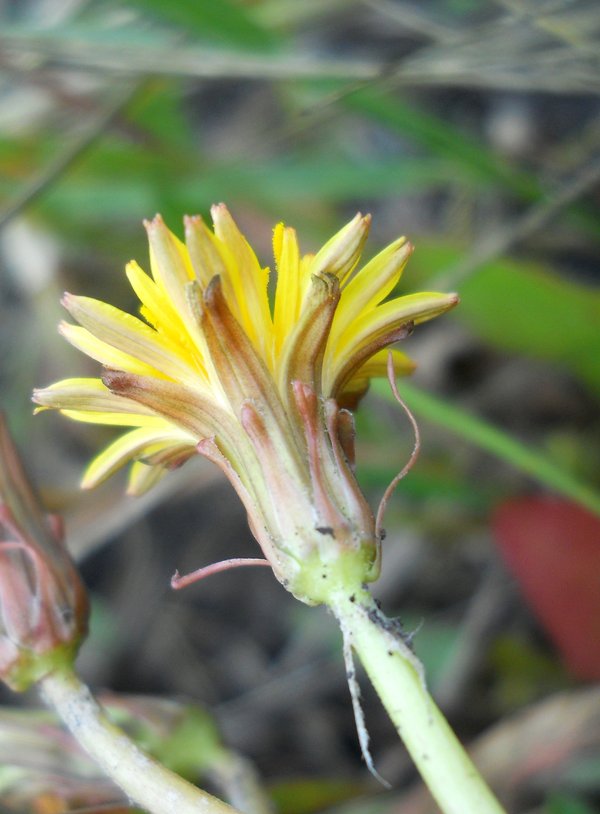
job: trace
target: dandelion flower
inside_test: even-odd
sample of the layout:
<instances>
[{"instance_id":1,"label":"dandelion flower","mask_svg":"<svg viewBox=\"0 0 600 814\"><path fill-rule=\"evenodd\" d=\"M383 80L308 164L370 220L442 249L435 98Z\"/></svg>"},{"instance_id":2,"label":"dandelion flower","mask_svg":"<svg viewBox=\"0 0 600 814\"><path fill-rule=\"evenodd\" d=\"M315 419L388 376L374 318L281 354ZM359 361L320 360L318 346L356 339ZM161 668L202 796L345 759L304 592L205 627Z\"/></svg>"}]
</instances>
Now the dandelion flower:
<instances>
[{"instance_id":1,"label":"dandelion flower","mask_svg":"<svg viewBox=\"0 0 600 814\"><path fill-rule=\"evenodd\" d=\"M422 293L390 298L413 248L402 236L357 270L371 220L358 214L314 255L301 255L295 230L279 223L273 235L276 282L272 308L268 296L269 269L263 267L223 204L212 208L213 231L198 217L185 218L185 244L169 231L159 215L146 224L150 246L150 276L133 261L127 265L127 277L141 304L139 318L98 300L66 293L62 302L77 324L62 323L59 329L68 341L104 366L102 378L67 379L33 393L41 408L56 408L72 419L129 428L93 460L82 478L85 489L96 485L130 462L129 492L138 493L148 488L165 472L198 452L218 464L230 479L245 505L253 531L277 577L298 597L310 603L323 601L322 591L313 586L316 567L323 581L340 582L360 573L360 581L376 577L379 547L372 514L358 487L353 474L353 423L351 413L374 377L385 375L390 346L406 336L415 325L444 313L458 302L454 294ZM393 350L394 367L398 373L410 373L415 365L400 350Z\"/></svg>"}]
</instances>

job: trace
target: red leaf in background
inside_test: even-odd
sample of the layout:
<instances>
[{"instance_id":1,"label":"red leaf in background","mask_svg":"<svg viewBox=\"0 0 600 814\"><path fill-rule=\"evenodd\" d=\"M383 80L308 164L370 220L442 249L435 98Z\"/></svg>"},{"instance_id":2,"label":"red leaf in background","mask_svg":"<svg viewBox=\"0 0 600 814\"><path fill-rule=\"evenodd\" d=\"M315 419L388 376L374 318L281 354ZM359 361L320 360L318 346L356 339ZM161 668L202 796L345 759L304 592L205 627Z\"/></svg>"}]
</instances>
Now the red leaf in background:
<instances>
[{"instance_id":1,"label":"red leaf in background","mask_svg":"<svg viewBox=\"0 0 600 814\"><path fill-rule=\"evenodd\" d=\"M518 582L527 601L543 626L560 651L569 669L581 679L600 679L600 518L572 503L554 498L529 497L509 501L500 506L492 521L495 540L511 572Z\"/></svg>"}]
</instances>

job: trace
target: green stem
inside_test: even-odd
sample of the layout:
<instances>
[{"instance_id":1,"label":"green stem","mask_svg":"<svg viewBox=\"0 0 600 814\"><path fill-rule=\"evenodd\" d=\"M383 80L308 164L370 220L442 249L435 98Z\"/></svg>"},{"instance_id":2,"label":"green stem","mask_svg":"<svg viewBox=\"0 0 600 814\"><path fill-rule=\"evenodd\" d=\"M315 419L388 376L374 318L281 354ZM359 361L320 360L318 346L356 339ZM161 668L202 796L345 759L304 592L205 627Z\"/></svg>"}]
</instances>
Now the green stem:
<instances>
[{"instance_id":1,"label":"green stem","mask_svg":"<svg viewBox=\"0 0 600 814\"><path fill-rule=\"evenodd\" d=\"M424 780L444 814L504 814L503 810L463 748L426 689L420 663L406 644L393 622L383 615L368 592L360 591L353 594L339 591L330 598L329 605L339 622L345 639L357 654Z\"/></svg>"},{"instance_id":2,"label":"green stem","mask_svg":"<svg viewBox=\"0 0 600 814\"><path fill-rule=\"evenodd\" d=\"M173 773L138 748L123 731L111 723L88 689L70 669L49 674L39 682L44 700L53 707L80 744L132 801L151 814L237 814L236 810Z\"/></svg>"}]
</instances>

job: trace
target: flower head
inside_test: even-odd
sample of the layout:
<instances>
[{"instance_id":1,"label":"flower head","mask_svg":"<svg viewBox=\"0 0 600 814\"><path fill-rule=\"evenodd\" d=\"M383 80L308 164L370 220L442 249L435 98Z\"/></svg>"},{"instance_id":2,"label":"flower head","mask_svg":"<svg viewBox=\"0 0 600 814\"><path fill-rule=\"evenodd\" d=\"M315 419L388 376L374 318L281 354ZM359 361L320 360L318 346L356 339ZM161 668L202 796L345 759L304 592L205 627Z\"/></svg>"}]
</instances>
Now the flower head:
<instances>
[{"instance_id":1,"label":"flower head","mask_svg":"<svg viewBox=\"0 0 600 814\"><path fill-rule=\"evenodd\" d=\"M78 420L125 426L131 428L94 459L84 476L83 487L91 487L132 461L129 490L136 493L150 486L160 474L198 452L218 464L231 480L248 510L251 526L278 578L305 601L322 601L318 592L308 588L303 575L319 567L327 580L327 571L343 550L356 552L343 566L361 573L360 581L373 577L379 554L372 515L353 476L353 421L348 409L356 405L373 377L385 375L389 346L408 335L414 325L439 315L457 303L456 295L422 293L387 299L398 282L413 247L401 237L356 272L371 220L359 214L314 255L301 255L295 231L281 224L275 228L273 243L277 278L272 309L267 292L269 269L263 268L223 204L213 207L214 232L198 217L185 218L185 245L168 230L159 215L146 225L150 244L151 277L131 261L126 274L141 303L141 320L95 299L65 294L64 305L79 325L63 323L60 331L72 344L105 366L102 379L66 379L34 394L34 401ZM393 350L396 371L410 373L414 364L400 351Z\"/></svg>"},{"instance_id":2,"label":"flower head","mask_svg":"<svg viewBox=\"0 0 600 814\"><path fill-rule=\"evenodd\" d=\"M85 589L64 545L59 522L45 515L26 476L5 424L0 417L0 677L13 689L22 690L62 664L71 662L87 629L88 603Z\"/></svg>"}]
</instances>

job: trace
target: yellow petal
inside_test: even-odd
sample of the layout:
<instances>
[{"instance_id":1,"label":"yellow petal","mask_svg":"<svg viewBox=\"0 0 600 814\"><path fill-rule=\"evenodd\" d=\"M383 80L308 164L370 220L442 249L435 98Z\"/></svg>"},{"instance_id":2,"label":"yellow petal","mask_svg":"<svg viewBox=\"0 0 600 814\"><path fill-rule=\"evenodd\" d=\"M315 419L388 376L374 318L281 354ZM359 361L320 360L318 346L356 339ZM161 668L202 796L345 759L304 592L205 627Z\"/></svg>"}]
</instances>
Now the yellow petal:
<instances>
[{"instance_id":1,"label":"yellow petal","mask_svg":"<svg viewBox=\"0 0 600 814\"><path fill-rule=\"evenodd\" d=\"M361 366L339 390L332 394L341 407L345 407L351 410L355 409L358 403L368 389L371 379L387 376L387 367L389 354L392 353L395 375L410 375L415 369L416 365L407 355L395 349L387 348L376 353Z\"/></svg>"},{"instance_id":2,"label":"yellow petal","mask_svg":"<svg viewBox=\"0 0 600 814\"><path fill-rule=\"evenodd\" d=\"M339 305L337 309L332 329L332 336L339 337L353 321L381 303L393 289L398 282L413 249L403 236L387 247L361 269L348 283L343 289Z\"/></svg>"},{"instance_id":3,"label":"yellow petal","mask_svg":"<svg viewBox=\"0 0 600 814\"><path fill-rule=\"evenodd\" d=\"M168 422L159 416L149 416L132 413L90 412L81 410L61 409L60 412L67 417L82 423L92 423L110 426L137 427L143 427L159 429L168 426Z\"/></svg>"},{"instance_id":4,"label":"yellow petal","mask_svg":"<svg viewBox=\"0 0 600 814\"><path fill-rule=\"evenodd\" d=\"M388 374L387 369L389 354L392 353L393 366L396 375L408 375L414 372L416 364L411 358L404 353L396 349L385 349L378 352L373 356L359 368L356 374L356 378L374 378L387 377Z\"/></svg>"},{"instance_id":5,"label":"yellow petal","mask_svg":"<svg viewBox=\"0 0 600 814\"><path fill-rule=\"evenodd\" d=\"M223 288L230 308L265 361L269 358L272 340L272 322L267 293L269 270L261 267L253 251L238 228L227 209L222 203L211 208L216 235L228 250L227 274L223 281Z\"/></svg>"},{"instance_id":6,"label":"yellow petal","mask_svg":"<svg viewBox=\"0 0 600 814\"><path fill-rule=\"evenodd\" d=\"M59 326L59 332L75 347L90 357L108 367L122 370L140 375L163 377L156 369L132 356L117 349L100 340L83 327L73 325L62 321Z\"/></svg>"},{"instance_id":7,"label":"yellow petal","mask_svg":"<svg viewBox=\"0 0 600 814\"><path fill-rule=\"evenodd\" d=\"M176 306L180 305L180 297L186 283L195 277L189 256L184 244L167 228L161 216L157 215L150 221L145 221L144 225L148 235L151 252L151 265L153 277L159 285L169 296Z\"/></svg>"},{"instance_id":8,"label":"yellow petal","mask_svg":"<svg viewBox=\"0 0 600 814\"><path fill-rule=\"evenodd\" d=\"M99 300L65 294L63 300L65 307L80 324L101 341L137 359L170 378L193 383L198 382L198 367L191 368L182 357L181 349L140 320L133 316Z\"/></svg>"},{"instance_id":9,"label":"yellow petal","mask_svg":"<svg viewBox=\"0 0 600 814\"><path fill-rule=\"evenodd\" d=\"M174 342L181 341L185 335L185 327L179 315L173 306L169 298L153 279L146 274L135 261L130 261L126 267L126 275L142 306L143 315L153 327L164 332Z\"/></svg>"},{"instance_id":10,"label":"yellow petal","mask_svg":"<svg viewBox=\"0 0 600 814\"><path fill-rule=\"evenodd\" d=\"M334 359L338 359L342 356L350 356L358 348L368 343L377 337L386 333L394 328L408 323L419 324L440 315L455 306L458 302L458 295L427 292L403 296L391 300L368 312L364 313L355 320L340 337L336 347L327 348L331 351Z\"/></svg>"},{"instance_id":11,"label":"yellow petal","mask_svg":"<svg viewBox=\"0 0 600 814\"><path fill-rule=\"evenodd\" d=\"M186 287L191 281L195 281L196 277L187 248L166 226L158 214L151 222L145 222L150 244L150 257L152 274L156 282L171 302L173 307L179 316L187 332L199 348L203 348L201 339L198 335L197 322L189 307L186 294Z\"/></svg>"},{"instance_id":12,"label":"yellow petal","mask_svg":"<svg viewBox=\"0 0 600 814\"><path fill-rule=\"evenodd\" d=\"M187 443L193 448L195 444L194 438L182 432L171 426L161 430L153 428L139 428L125 434L111 444L91 462L84 474L81 485L85 489L92 488L103 481L131 460L140 457L145 453L150 453L162 449Z\"/></svg>"},{"instance_id":13,"label":"yellow petal","mask_svg":"<svg viewBox=\"0 0 600 814\"><path fill-rule=\"evenodd\" d=\"M192 265L197 279L204 291L214 276L225 276L228 272L221 252L220 241L213 235L200 216L184 217L186 244Z\"/></svg>"},{"instance_id":14,"label":"yellow petal","mask_svg":"<svg viewBox=\"0 0 600 814\"><path fill-rule=\"evenodd\" d=\"M130 399L115 395L107 388L100 379L88 378L70 378L55 383L46 388L34 389L32 398L34 402L40 406L36 412L43 409L54 409L76 411L84 411L90 414L107 414L117 416L121 414L135 414L145 416L153 416L152 411ZM119 423L117 420L109 423Z\"/></svg>"},{"instance_id":15,"label":"yellow petal","mask_svg":"<svg viewBox=\"0 0 600 814\"><path fill-rule=\"evenodd\" d=\"M131 466L128 479L127 492L128 495L138 497L144 494L160 481L160 479L169 471L165 467L157 466L151 466L140 461L135 461Z\"/></svg>"},{"instance_id":16,"label":"yellow petal","mask_svg":"<svg viewBox=\"0 0 600 814\"><path fill-rule=\"evenodd\" d=\"M452 308L458 301L458 297L453 294L421 293L397 298L383 304L361 316L339 337L330 337L327 347L323 367L323 388L325 393L333 395L342 391L364 363L378 352L407 335L408 327L434 317Z\"/></svg>"},{"instance_id":17,"label":"yellow petal","mask_svg":"<svg viewBox=\"0 0 600 814\"><path fill-rule=\"evenodd\" d=\"M410 357L398 350L387 348L376 353L362 365L358 369L343 386L332 395L341 407L345 407L350 410L355 410L359 402L368 390L372 379L376 379L387 375L388 358L391 352L394 366L394 371L397 376L407 376L414 372L416 365Z\"/></svg>"},{"instance_id":18,"label":"yellow petal","mask_svg":"<svg viewBox=\"0 0 600 814\"><path fill-rule=\"evenodd\" d=\"M300 309L302 291L300 271L300 253L296 233L294 229L279 224L275 229L273 242L277 273L277 283L274 308L274 350L277 358L287 335L291 332L297 321Z\"/></svg>"},{"instance_id":19,"label":"yellow petal","mask_svg":"<svg viewBox=\"0 0 600 814\"><path fill-rule=\"evenodd\" d=\"M328 241L317 253L313 259L311 266L311 274L319 274L325 272L336 276L342 285L357 263L359 259L370 228L371 219L370 215L362 216L359 212L354 218Z\"/></svg>"}]
</instances>

